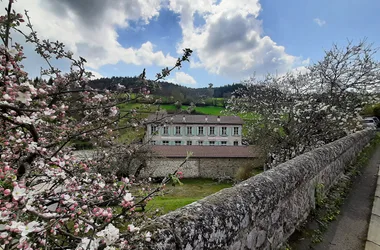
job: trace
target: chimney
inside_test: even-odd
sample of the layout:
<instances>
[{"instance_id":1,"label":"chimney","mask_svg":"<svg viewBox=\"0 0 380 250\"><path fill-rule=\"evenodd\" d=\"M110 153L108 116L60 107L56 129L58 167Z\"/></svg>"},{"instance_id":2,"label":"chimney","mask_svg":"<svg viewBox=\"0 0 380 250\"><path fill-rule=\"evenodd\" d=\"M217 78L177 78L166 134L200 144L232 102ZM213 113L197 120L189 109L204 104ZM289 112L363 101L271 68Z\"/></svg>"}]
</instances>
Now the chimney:
<instances>
[{"instance_id":1,"label":"chimney","mask_svg":"<svg viewBox=\"0 0 380 250\"><path fill-rule=\"evenodd\" d=\"M205 121L207 124L208 120L208 117L206 115L205 117Z\"/></svg>"},{"instance_id":2,"label":"chimney","mask_svg":"<svg viewBox=\"0 0 380 250\"><path fill-rule=\"evenodd\" d=\"M217 117L217 122L220 122L220 116Z\"/></svg>"},{"instance_id":3,"label":"chimney","mask_svg":"<svg viewBox=\"0 0 380 250\"><path fill-rule=\"evenodd\" d=\"M185 115L183 117L183 122L186 122Z\"/></svg>"}]
</instances>

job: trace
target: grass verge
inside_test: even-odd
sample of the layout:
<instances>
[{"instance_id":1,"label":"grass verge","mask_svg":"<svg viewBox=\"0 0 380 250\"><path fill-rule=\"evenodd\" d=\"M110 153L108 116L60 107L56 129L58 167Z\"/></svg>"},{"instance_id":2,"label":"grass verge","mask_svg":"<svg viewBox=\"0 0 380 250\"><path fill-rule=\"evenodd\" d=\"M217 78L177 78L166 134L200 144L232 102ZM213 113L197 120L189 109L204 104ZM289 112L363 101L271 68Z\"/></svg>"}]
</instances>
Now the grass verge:
<instances>
[{"instance_id":1,"label":"grass verge","mask_svg":"<svg viewBox=\"0 0 380 250\"><path fill-rule=\"evenodd\" d=\"M174 186L176 187L168 186L162 191L163 192L147 203L146 210L149 211L160 209L163 214L173 211L179 208L201 199L207 196L217 192L225 188L232 187L232 183L223 182L221 183L211 179L202 179L197 178L193 179L184 179L180 181L184 184Z\"/></svg>"}]
</instances>

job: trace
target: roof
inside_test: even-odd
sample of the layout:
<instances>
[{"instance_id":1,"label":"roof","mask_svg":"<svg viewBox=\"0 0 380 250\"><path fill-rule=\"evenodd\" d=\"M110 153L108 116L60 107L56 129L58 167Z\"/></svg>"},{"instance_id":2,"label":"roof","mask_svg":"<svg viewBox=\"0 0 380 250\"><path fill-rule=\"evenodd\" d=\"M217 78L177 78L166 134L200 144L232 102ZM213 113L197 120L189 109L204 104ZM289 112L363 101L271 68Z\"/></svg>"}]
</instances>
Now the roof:
<instances>
[{"instance_id":1,"label":"roof","mask_svg":"<svg viewBox=\"0 0 380 250\"><path fill-rule=\"evenodd\" d=\"M200 146L196 145L188 146L184 145L178 146L153 145L151 148L154 154L156 154L159 156L169 158L184 158L187 156L187 152L193 152L192 158L254 158L259 156L258 151L254 147L248 146Z\"/></svg>"},{"instance_id":2,"label":"roof","mask_svg":"<svg viewBox=\"0 0 380 250\"><path fill-rule=\"evenodd\" d=\"M202 115L198 115L178 114L174 115L166 114L153 114L148 117L148 123L158 122L162 122L176 124L228 124L235 125L233 124L239 125L243 124L243 120L240 117L236 116L222 116Z\"/></svg>"}]
</instances>

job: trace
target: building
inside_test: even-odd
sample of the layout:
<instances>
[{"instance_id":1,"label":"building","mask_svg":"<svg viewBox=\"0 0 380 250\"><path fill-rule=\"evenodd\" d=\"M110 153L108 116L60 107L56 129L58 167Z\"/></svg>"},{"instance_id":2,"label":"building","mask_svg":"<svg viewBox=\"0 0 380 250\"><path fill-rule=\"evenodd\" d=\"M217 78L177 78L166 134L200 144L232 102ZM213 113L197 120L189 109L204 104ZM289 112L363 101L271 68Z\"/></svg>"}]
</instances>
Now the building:
<instances>
[{"instance_id":1,"label":"building","mask_svg":"<svg viewBox=\"0 0 380 250\"><path fill-rule=\"evenodd\" d=\"M254 147L240 146L171 146L156 145L152 146L153 155L154 154L160 157L148 160L144 175L154 177L163 177L168 175L168 173L172 173L180 167L179 171L183 172L183 173L186 178L192 178L196 177L207 178L233 178L236 174L239 168L252 163L253 158L258 158L257 150ZM192 152L192 156L183 164L188 152Z\"/></svg>"},{"instance_id":2,"label":"building","mask_svg":"<svg viewBox=\"0 0 380 250\"><path fill-rule=\"evenodd\" d=\"M159 114L149 116L148 119L147 132L145 136L145 142L149 142L153 145L176 146L186 145L189 146L195 145L204 146L241 146L242 128L243 122L241 118L237 116L220 116L198 115L178 115Z\"/></svg>"},{"instance_id":3,"label":"building","mask_svg":"<svg viewBox=\"0 0 380 250\"><path fill-rule=\"evenodd\" d=\"M234 177L239 168L251 162L253 158L258 158L257 150L253 148L242 145L242 134L243 122L241 118L236 116L185 115L154 114L148 117L146 134L144 139L145 143L149 143L153 154L156 157L147 160L143 175L154 177L162 177L174 172L181 165L181 170L186 177L221 178L228 177ZM192 156L183 165L182 163L186 157L188 152L192 152Z\"/></svg>"}]
</instances>

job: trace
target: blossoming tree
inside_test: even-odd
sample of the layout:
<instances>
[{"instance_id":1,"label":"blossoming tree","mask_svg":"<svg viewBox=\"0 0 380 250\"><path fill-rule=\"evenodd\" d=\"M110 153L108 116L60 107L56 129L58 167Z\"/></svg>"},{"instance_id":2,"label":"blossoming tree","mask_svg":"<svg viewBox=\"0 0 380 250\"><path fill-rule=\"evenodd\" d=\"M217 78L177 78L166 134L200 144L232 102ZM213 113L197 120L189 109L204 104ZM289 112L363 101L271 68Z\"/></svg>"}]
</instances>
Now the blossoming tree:
<instances>
[{"instance_id":1,"label":"blossoming tree","mask_svg":"<svg viewBox=\"0 0 380 250\"><path fill-rule=\"evenodd\" d=\"M132 154L138 149L133 145L126 146L118 145L115 141L119 131L127 126L137 126L142 124L137 118L135 109L121 115L116 105L130 101L128 93L122 94L124 90L120 85L117 91L99 90L89 87L87 82L92 73L86 72L84 67L86 60L82 58L76 59L70 51L66 51L63 44L39 39L31 24L26 11L26 18L12 10L14 0L9 0L5 15L0 16L0 35L2 42L0 49L0 193L0 245L2 249L118 249L130 248L132 240L150 241L151 233L141 231L133 224L134 210L137 204L146 202L159 187L137 199L131 192L134 182L127 178L117 179L116 174L117 169L111 169L109 157L116 145L118 154ZM45 59L48 67L42 74L53 79L52 84L43 79L31 82L21 63L25 58L21 44L11 42L11 35L18 31L25 37L26 41L35 45L36 52ZM104 147L108 150L103 153L104 158L90 159L79 159L72 153L71 142L78 137L94 139L99 148ZM157 77L156 81L169 75L173 69L180 68L182 62L187 61L192 51L185 48L184 54L171 69L165 68ZM70 72L65 73L52 66L51 58L69 60L71 64ZM25 22L32 32L27 34L18 28ZM141 95L149 95L149 86L143 86ZM95 170L108 168L105 176ZM120 119L128 120L120 128ZM144 83L145 69L141 78ZM163 185L170 180L165 178Z\"/></svg>"},{"instance_id":2,"label":"blossoming tree","mask_svg":"<svg viewBox=\"0 0 380 250\"><path fill-rule=\"evenodd\" d=\"M229 107L230 111L255 114L253 118L247 120L247 138L251 143L258 144L268 157L267 166L272 167L321 145L335 140L362 128L360 113L365 105L376 101L380 79L380 65L373 57L377 50L368 45L364 40L355 45L351 42L344 48L340 48L335 44L331 50L327 51L323 60L310 66L307 73L289 74L282 76L269 75L263 80L257 80L253 78L245 82L245 87L236 91L235 96L229 100Z\"/></svg>"}]
</instances>

